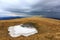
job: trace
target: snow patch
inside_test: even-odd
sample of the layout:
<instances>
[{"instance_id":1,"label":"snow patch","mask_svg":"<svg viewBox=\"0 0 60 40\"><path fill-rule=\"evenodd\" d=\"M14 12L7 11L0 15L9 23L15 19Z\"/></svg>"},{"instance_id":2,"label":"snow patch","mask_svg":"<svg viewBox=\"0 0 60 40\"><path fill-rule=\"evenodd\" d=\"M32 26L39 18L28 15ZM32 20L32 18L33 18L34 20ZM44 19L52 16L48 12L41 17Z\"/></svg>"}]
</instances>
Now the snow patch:
<instances>
[{"instance_id":1,"label":"snow patch","mask_svg":"<svg viewBox=\"0 0 60 40\"><path fill-rule=\"evenodd\" d=\"M16 37L23 36L27 37L34 34L38 33L39 32L35 29L37 28L31 27L25 27L21 26L24 24L20 24L20 25L11 26L8 28L9 34L11 37Z\"/></svg>"}]
</instances>

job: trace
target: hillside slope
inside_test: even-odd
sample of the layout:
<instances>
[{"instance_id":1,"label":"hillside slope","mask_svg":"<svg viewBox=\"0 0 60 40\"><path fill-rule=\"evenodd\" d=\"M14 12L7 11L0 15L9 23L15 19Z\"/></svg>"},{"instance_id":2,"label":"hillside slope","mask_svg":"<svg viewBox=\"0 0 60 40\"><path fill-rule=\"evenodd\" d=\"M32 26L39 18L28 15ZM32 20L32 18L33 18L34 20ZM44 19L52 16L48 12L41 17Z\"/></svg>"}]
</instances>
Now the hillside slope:
<instances>
[{"instance_id":1,"label":"hillside slope","mask_svg":"<svg viewBox=\"0 0 60 40\"><path fill-rule=\"evenodd\" d=\"M10 20L0 20L0 39L3 40L60 40L60 20L52 19L48 18L36 17L31 17L29 18L23 18ZM11 26L20 24L24 23L22 24L26 23L30 23L28 22L34 23L34 25L38 31L40 33L27 37L23 37L23 36L15 38L13 38L8 35L8 31L7 30L9 26ZM59 35L59 36L58 37L58 35Z\"/></svg>"}]
</instances>

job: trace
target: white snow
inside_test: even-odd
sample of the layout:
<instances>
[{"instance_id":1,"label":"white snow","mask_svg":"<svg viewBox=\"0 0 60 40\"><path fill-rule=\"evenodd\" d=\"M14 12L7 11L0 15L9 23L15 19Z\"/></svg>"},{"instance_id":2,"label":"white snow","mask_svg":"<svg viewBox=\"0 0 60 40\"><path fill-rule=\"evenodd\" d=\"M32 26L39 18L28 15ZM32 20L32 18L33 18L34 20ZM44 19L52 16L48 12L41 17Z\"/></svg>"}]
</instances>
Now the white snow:
<instances>
[{"instance_id":1,"label":"white snow","mask_svg":"<svg viewBox=\"0 0 60 40\"><path fill-rule=\"evenodd\" d=\"M39 32L35 29L37 28L25 27L20 26L24 24L20 24L20 25L11 26L8 28L9 34L11 37L16 37L23 36L27 37L34 34L38 33Z\"/></svg>"}]
</instances>

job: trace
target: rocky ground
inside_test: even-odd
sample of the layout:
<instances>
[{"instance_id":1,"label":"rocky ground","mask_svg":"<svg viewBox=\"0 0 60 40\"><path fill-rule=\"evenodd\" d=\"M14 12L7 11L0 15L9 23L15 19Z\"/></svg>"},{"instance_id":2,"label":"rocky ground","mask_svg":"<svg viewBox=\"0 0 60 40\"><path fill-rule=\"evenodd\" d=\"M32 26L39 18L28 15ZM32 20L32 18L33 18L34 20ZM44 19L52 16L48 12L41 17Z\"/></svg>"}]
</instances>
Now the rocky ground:
<instances>
[{"instance_id":1,"label":"rocky ground","mask_svg":"<svg viewBox=\"0 0 60 40\"><path fill-rule=\"evenodd\" d=\"M30 18L22 18L18 19L6 20L0 20L0 40L60 40L60 20L52 19L48 18L36 17L32 17ZM32 35L28 37L21 36L16 38L12 38L8 33L8 30L7 30L9 26L13 26L16 25L24 23L22 24L26 23L30 23L28 22L33 23L34 27L36 27L36 28L38 31L38 33L34 35Z\"/></svg>"}]
</instances>

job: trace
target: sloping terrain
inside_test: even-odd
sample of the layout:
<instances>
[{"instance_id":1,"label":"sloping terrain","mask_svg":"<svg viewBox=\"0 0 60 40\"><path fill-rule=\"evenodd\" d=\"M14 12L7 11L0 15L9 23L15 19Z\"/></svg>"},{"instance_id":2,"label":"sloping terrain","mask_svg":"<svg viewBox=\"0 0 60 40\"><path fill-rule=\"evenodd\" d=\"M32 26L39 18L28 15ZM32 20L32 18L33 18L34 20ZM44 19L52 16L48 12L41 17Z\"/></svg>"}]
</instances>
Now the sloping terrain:
<instances>
[{"instance_id":1,"label":"sloping terrain","mask_svg":"<svg viewBox=\"0 0 60 40\"><path fill-rule=\"evenodd\" d=\"M10 20L0 20L0 40L60 40L60 20L52 19L48 18L36 17L32 17L28 18L23 18ZM35 23L32 25L35 25L33 26L37 28L35 29L37 29L39 33L35 34L36 35L32 35L28 37L21 36L16 38L9 37L11 36L8 34L8 30L7 30L9 26L18 25L19 24L26 23L30 23L28 22L33 23Z\"/></svg>"}]
</instances>

